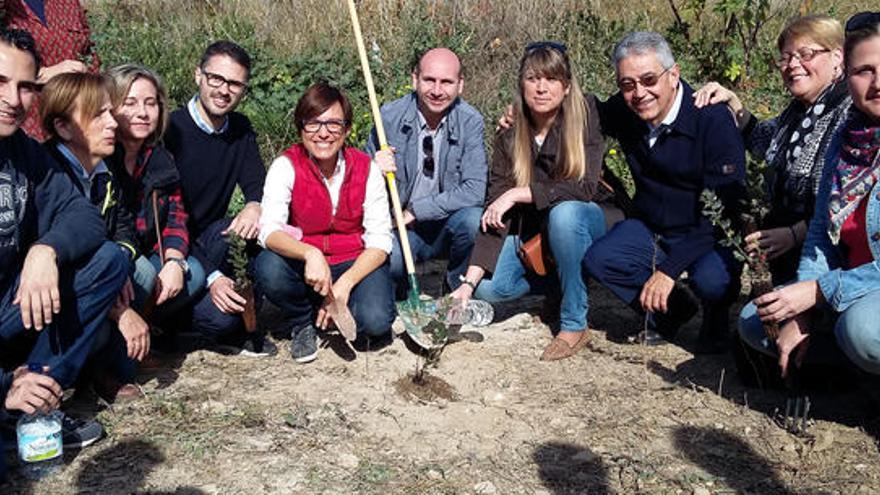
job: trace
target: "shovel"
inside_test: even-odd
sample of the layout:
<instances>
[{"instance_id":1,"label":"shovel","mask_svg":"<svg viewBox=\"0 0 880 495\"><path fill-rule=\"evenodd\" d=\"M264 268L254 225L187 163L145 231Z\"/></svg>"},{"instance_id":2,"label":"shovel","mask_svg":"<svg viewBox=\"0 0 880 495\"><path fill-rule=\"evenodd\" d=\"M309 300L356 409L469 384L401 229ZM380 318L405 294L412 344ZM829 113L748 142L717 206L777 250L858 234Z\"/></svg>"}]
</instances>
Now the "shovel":
<instances>
[{"instance_id":1,"label":"shovel","mask_svg":"<svg viewBox=\"0 0 880 495\"><path fill-rule=\"evenodd\" d=\"M420 290L416 274L406 227L404 222L401 204L396 186L394 173L388 172L385 176L392 203L392 207L400 239L401 247L409 282L409 292L406 302L411 311L417 311L420 304L419 294ZM363 73L369 97L370 105L379 143L380 149L385 150L389 149L373 81L354 0L348 0L348 5Z\"/></svg>"},{"instance_id":2,"label":"shovel","mask_svg":"<svg viewBox=\"0 0 880 495\"><path fill-rule=\"evenodd\" d=\"M389 172L385 175L398 232L409 284L409 290L406 301L398 306L408 334L417 345L426 349L431 349L446 343L448 334L445 324L430 313L430 308L422 302L407 232L403 217L402 209L393 173ZM380 149L385 150L389 148L380 111L354 0L348 0L348 6L369 100ZM430 333L431 338L424 338L426 333Z\"/></svg>"}]
</instances>

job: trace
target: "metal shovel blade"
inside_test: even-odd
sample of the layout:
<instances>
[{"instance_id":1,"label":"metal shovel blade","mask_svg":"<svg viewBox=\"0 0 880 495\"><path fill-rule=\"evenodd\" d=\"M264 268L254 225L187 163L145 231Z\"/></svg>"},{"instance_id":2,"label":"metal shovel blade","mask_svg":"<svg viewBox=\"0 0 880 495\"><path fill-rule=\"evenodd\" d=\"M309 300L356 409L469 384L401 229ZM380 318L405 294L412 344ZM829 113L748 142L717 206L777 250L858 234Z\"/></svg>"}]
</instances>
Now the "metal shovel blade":
<instances>
[{"instance_id":1,"label":"metal shovel blade","mask_svg":"<svg viewBox=\"0 0 880 495\"><path fill-rule=\"evenodd\" d=\"M325 309L340 333L347 341L355 341L357 325L347 305L335 298L331 292L325 297Z\"/></svg>"}]
</instances>

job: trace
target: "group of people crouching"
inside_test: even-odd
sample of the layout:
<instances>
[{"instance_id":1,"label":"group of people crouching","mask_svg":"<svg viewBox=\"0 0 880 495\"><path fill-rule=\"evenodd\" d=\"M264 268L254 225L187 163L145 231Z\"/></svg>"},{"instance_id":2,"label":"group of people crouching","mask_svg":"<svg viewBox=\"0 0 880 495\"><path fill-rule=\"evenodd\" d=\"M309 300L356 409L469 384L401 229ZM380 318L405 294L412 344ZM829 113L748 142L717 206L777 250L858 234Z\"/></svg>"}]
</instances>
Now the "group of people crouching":
<instances>
[{"instance_id":1,"label":"group of people crouching","mask_svg":"<svg viewBox=\"0 0 880 495\"><path fill-rule=\"evenodd\" d=\"M736 298L741 267L702 211L701 192L712 189L735 224L745 198L745 149L771 166L770 212L745 240L749 251L766 255L779 288L751 302L741 314L739 335L755 351L778 355L782 372L817 346L839 351L862 371L880 373L880 326L870 317L880 296L880 13L861 13L842 24L826 16L804 16L789 23L778 38L777 68L793 100L778 117L763 121L750 114L732 91L712 82L695 91L683 79L668 44L658 33L629 33L612 51L618 92L604 102L580 89L564 43L540 42L527 45L520 61L514 103L500 120L490 163L485 156L483 116L460 97L465 82L457 55L444 47L425 51L412 70L413 92L381 107L389 147L381 148L375 129L364 151L346 145L353 119L351 103L339 89L321 82L305 90L292 114L300 138L265 170L248 119L234 111L247 90L251 64L244 49L226 40L209 45L194 71L197 92L187 105L169 114L164 87L157 73L136 65L115 66L102 75L75 72L55 76L40 90L35 81L39 60L28 33L6 29L0 33L0 342L2 416L55 409L86 366L97 391L110 400L141 394L134 381L137 364L150 356L152 326L162 327L177 345L191 332L199 346L225 346L247 355L273 355L275 346L259 331L249 334L240 316L247 302L236 290L226 237L234 233L250 242L248 269L259 299L265 297L290 317L292 359L303 364L316 358L318 333L333 326L328 304L346 303L358 327L354 346L380 346L390 338L396 303L409 290L399 231L393 228L384 173L394 172L408 241L416 263L444 255L448 260L443 286L458 300L511 301L533 292L546 295L543 313L559 329L540 357L548 362L573 356L589 341L587 280L592 277L646 318L639 341L653 345L673 340L678 329L702 307L698 352L724 351L730 307ZM635 186L632 198L604 165L605 137L617 139ZM49 139L41 146L18 129L38 95L42 127ZM88 444L85 422L70 418L64 432ZM244 207L231 219L226 214L236 185L244 196ZM761 322L779 322L781 329L774 342L764 333ZM533 263L537 244L547 265L544 273Z\"/></svg>"}]
</instances>

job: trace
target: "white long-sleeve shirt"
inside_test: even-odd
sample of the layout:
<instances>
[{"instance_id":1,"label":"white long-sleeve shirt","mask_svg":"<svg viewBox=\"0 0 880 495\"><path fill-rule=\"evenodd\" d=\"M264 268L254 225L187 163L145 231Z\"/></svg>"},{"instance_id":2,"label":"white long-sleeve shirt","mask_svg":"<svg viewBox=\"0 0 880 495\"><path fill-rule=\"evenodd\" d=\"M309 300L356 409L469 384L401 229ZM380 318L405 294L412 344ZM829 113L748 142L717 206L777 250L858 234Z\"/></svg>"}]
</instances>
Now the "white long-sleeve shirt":
<instances>
[{"instance_id":1,"label":"white long-sleeve shirt","mask_svg":"<svg viewBox=\"0 0 880 495\"><path fill-rule=\"evenodd\" d=\"M290 159L283 155L275 159L268 170L264 188L258 240L261 246L266 247L266 240L273 232L282 231L288 223L291 194L295 179L295 171ZM388 206L387 192L380 169L375 163L371 161L363 206L363 219L364 233L362 237L365 248L376 248L390 254L392 247L391 221ZM323 183L327 187L331 200L334 216L338 204L340 192L345 175L346 164L341 151L333 175L328 179L322 175Z\"/></svg>"}]
</instances>

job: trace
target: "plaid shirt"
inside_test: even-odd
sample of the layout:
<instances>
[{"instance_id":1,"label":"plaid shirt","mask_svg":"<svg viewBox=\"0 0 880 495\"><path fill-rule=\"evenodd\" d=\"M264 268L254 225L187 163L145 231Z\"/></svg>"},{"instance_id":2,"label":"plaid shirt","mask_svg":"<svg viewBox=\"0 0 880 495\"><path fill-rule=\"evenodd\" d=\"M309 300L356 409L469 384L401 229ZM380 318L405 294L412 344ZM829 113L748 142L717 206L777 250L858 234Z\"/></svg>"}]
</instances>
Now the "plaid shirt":
<instances>
[{"instance_id":1,"label":"plaid shirt","mask_svg":"<svg viewBox=\"0 0 880 495\"><path fill-rule=\"evenodd\" d=\"M158 195L158 206L159 212L167 203L167 215L164 228L162 230L163 249L171 248L180 251L184 256L188 254L189 242L189 234L186 225L188 215L185 210L182 198L181 188L178 184L170 192ZM141 206L138 208L135 225L140 239L150 239L150 233L156 228L151 224L147 224L147 218L148 208L152 208L152 202L150 198L145 198L142 181L147 163L152 153L152 148L138 155L132 178L137 185L137 204ZM160 243L156 242L150 248L152 252L158 252Z\"/></svg>"}]
</instances>

